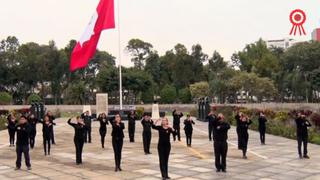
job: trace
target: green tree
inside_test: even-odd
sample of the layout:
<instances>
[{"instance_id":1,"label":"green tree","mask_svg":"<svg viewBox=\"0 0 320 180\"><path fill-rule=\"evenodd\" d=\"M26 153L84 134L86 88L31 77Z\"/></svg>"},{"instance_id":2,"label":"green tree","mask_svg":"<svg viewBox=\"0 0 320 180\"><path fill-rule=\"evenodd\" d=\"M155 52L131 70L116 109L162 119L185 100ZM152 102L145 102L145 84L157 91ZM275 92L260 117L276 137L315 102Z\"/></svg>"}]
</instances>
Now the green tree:
<instances>
[{"instance_id":1,"label":"green tree","mask_svg":"<svg viewBox=\"0 0 320 180\"><path fill-rule=\"evenodd\" d=\"M193 98L199 98L204 97L209 95L209 86L208 82L200 82L192 84L190 86L190 91Z\"/></svg>"},{"instance_id":2,"label":"green tree","mask_svg":"<svg viewBox=\"0 0 320 180\"><path fill-rule=\"evenodd\" d=\"M145 64L144 62L149 55L152 51L153 46L149 43L143 41L139 39L131 39L128 43L127 48L126 46L127 51L134 57L130 60L134 63L134 67L139 68L137 69L142 70L143 69Z\"/></svg>"},{"instance_id":3,"label":"green tree","mask_svg":"<svg viewBox=\"0 0 320 180\"><path fill-rule=\"evenodd\" d=\"M36 102L41 102L42 100L40 96L36 94L32 94L28 96L27 100L28 104L30 104Z\"/></svg>"},{"instance_id":4,"label":"green tree","mask_svg":"<svg viewBox=\"0 0 320 180\"><path fill-rule=\"evenodd\" d=\"M5 92L0 92L0 105L9 105L11 103L12 99L12 97L9 93Z\"/></svg>"},{"instance_id":5,"label":"green tree","mask_svg":"<svg viewBox=\"0 0 320 180\"><path fill-rule=\"evenodd\" d=\"M176 90L174 86L170 85L165 85L162 89L160 93L161 98L161 102L163 103L170 104L174 102L176 100L177 96Z\"/></svg>"},{"instance_id":6,"label":"green tree","mask_svg":"<svg viewBox=\"0 0 320 180\"><path fill-rule=\"evenodd\" d=\"M191 101L191 93L189 88L183 88L185 89L180 89L178 92L178 96L180 101L183 103L190 103Z\"/></svg>"}]
</instances>

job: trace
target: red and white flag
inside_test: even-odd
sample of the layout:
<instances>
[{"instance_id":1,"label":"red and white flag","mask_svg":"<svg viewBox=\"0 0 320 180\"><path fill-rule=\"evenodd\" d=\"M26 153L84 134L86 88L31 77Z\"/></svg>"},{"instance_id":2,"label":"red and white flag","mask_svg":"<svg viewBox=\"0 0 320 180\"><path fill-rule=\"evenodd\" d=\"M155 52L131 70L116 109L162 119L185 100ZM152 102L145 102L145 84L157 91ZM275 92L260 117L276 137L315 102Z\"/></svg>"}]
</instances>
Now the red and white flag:
<instances>
[{"instance_id":1,"label":"red and white flag","mask_svg":"<svg viewBox=\"0 0 320 180\"><path fill-rule=\"evenodd\" d=\"M74 71L78 69L86 67L90 59L94 56L101 33L103 30L115 28L114 11L114 0L100 0L99 4L87 27L85 31L73 50L71 57L70 67L70 71Z\"/></svg>"}]
</instances>

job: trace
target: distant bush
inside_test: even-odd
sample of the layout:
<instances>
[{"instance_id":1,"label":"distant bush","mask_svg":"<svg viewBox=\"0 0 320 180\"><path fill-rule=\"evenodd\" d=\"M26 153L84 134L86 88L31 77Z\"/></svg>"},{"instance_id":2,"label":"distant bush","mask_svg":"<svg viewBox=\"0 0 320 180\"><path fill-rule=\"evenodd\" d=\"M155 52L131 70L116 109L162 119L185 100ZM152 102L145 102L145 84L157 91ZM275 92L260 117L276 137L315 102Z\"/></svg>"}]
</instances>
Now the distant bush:
<instances>
[{"instance_id":1,"label":"distant bush","mask_svg":"<svg viewBox=\"0 0 320 180\"><path fill-rule=\"evenodd\" d=\"M315 126L319 131L320 128L320 114L318 113L313 113L310 117L310 119Z\"/></svg>"},{"instance_id":2,"label":"distant bush","mask_svg":"<svg viewBox=\"0 0 320 180\"><path fill-rule=\"evenodd\" d=\"M191 93L189 89L190 88L186 88L179 90L178 94L179 100L183 103L190 103L191 99Z\"/></svg>"},{"instance_id":3,"label":"distant bush","mask_svg":"<svg viewBox=\"0 0 320 180\"><path fill-rule=\"evenodd\" d=\"M276 112L275 119L283 122L288 120L289 118L289 116L287 112L279 111L280 112Z\"/></svg>"},{"instance_id":4,"label":"distant bush","mask_svg":"<svg viewBox=\"0 0 320 180\"><path fill-rule=\"evenodd\" d=\"M144 112L144 108L142 107L137 107L136 110L136 114L138 118L138 119L142 119Z\"/></svg>"},{"instance_id":5,"label":"distant bush","mask_svg":"<svg viewBox=\"0 0 320 180\"><path fill-rule=\"evenodd\" d=\"M170 104L174 102L176 99L177 95L175 87L171 85L165 85L161 91L160 94L161 98L161 102L164 103Z\"/></svg>"},{"instance_id":6,"label":"distant bush","mask_svg":"<svg viewBox=\"0 0 320 180\"><path fill-rule=\"evenodd\" d=\"M7 116L3 115L0 115L0 130L3 130L7 128L5 125L5 124L7 121Z\"/></svg>"},{"instance_id":7,"label":"distant bush","mask_svg":"<svg viewBox=\"0 0 320 180\"><path fill-rule=\"evenodd\" d=\"M41 102L42 100L40 96L36 94L32 94L28 96L30 97L27 98L28 105L29 104L37 102Z\"/></svg>"},{"instance_id":8,"label":"distant bush","mask_svg":"<svg viewBox=\"0 0 320 180\"><path fill-rule=\"evenodd\" d=\"M12 97L9 93L5 92L0 92L0 105L9 105L11 103L12 99Z\"/></svg>"}]
</instances>

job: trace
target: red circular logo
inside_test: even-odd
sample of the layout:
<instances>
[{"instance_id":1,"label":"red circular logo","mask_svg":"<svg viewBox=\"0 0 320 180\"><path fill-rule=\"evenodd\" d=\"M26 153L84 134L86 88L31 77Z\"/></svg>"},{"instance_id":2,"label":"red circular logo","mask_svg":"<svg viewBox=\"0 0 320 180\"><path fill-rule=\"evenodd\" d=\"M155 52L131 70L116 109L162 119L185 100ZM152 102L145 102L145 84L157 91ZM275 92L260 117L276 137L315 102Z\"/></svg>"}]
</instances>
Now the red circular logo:
<instances>
[{"instance_id":1,"label":"red circular logo","mask_svg":"<svg viewBox=\"0 0 320 180\"><path fill-rule=\"evenodd\" d=\"M300 35L304 34L305 36L306 34L306 33L304 29L303 24L304 24L306 20L306 16L305 12L300 9L295 9L297 10L293 10L290 14L290 21L292 24L293 25L291 31L290 30L290 35L294 34L295 36L297 32L298 29Z\"/></svg>"}]
</instances>

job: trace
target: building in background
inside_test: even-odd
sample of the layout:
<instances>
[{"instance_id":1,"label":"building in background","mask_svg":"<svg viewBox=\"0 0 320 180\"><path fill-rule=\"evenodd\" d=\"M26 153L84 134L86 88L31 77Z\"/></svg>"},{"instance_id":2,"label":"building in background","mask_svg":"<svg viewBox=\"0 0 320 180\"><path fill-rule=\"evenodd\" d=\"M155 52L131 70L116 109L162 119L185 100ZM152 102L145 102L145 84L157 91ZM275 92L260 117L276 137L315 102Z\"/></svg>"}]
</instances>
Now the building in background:
<instances>
[{"instance_id":1,"label":"building in background","mask_svg":"<svg viewBox=\"0 0 320 180\"><path fill-rule=\"evenodd\" d=\"M293 39L288 38L284 38L284 39L271 40L267 40L266 43L267 43L267 47L270 48L274 47L281 48L285 49L285 50L292 46L296 43L297 43L297 41Z\"/></svg>"},{"instance_id":2,"label":"building in background","mask_svg":"<svg viewBox=\"0 0 320 180\"><path fill-rule=\"evenodd\" d=\"M316 41L320 41L320 28L316 28L312 33L312 40Z\"/></svg>"}]
</instances>

